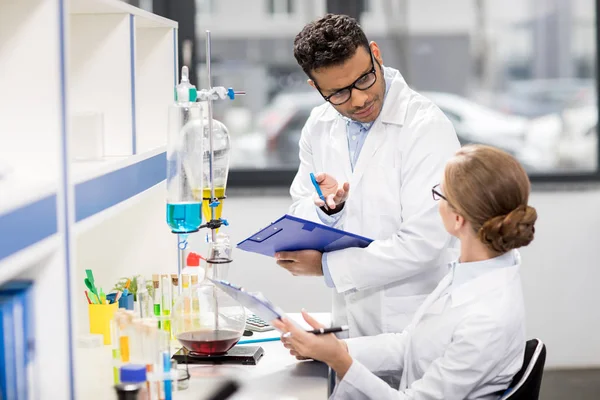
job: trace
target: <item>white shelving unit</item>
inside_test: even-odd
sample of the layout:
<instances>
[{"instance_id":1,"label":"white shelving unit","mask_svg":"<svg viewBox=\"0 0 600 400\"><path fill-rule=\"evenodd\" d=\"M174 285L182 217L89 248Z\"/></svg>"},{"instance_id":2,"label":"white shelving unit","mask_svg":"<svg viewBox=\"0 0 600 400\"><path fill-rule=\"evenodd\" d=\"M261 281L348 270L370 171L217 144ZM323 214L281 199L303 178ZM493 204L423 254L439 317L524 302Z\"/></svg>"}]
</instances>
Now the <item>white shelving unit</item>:
<instances>
[{"instance_id":1,"label":"white shelving unit","mask_svg":"<svg viewBox=\"0 0 600 400\"><path fill-rule=\"evenodd\" d=\"M115 211L166 179L165 149L168 105L173 101L173 87L177 79L177 23L136 8L118 0L0 0L0 284L13 279L25 278L34 280L36 347L36 398L74 398L73 303L81 298L74 290L73 251L77 235L95 222L117 217ZM73 154L77 152L72 129L73 118L83 113L97 114L102 122L103 158L90 161L74 161Z\"/></svg>"}]
</instances>

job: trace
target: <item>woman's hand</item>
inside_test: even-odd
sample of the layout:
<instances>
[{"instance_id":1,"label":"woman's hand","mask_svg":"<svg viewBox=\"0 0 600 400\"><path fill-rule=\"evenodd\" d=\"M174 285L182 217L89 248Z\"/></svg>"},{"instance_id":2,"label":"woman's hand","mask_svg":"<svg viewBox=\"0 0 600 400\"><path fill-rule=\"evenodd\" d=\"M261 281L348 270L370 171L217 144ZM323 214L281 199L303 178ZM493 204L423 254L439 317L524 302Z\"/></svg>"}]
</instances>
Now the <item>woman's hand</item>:
<instances>
[{"instance_id":1,"label":"woman's hand","mask_svg":"<svg viewBox=\"0 0 600 400\"><path fill-rule=\"evenodd\" d=\"M294 356L299 360L312 359L323 361L336 371L337 375L342 378L350 367L352 363L352 359L348 352L347 345L332 334L316 335L305 331L299 328L287 319L273 321L271 324L283 333L282 338L283 345L290 350L290 354ZM306 322L312 327L316 329L325 327L318 322L304 311L301 312Z\"/></svg>"}]
</instances>

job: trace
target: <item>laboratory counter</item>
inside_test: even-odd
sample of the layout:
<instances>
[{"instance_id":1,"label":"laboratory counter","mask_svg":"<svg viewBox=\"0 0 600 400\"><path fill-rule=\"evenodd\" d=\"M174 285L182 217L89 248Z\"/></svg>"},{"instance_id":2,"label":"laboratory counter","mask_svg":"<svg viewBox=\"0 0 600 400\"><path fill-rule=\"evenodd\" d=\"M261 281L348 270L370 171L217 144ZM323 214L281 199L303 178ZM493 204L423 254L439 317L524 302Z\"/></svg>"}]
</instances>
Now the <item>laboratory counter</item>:
<instances>
[{"instance_id":1,"label":"laboratory counter","mask_svg":"<svg viewBox=\"0 0 600 400\"><path fill-rule=\"evenodd\" d=\"M270 399L277 400L327 399L328 368L325 364L314 361L299 361L292 357L279 340L258 343L247 344L250 346L261 346L264 350L264 355L256 365L189 365L190 381L187 389L173 393L173 400L202 400L207 398L220 384L229 378L236 380L241 386L239 391L229 399L236 400ZM77 369L76 379L78 399L117 399L113 384L111 349L110 345L97 348L87 348L77 347L76 356ZM244 337L240 340L247 340L278 336L275 330L261 333L256 332L250 337ZM326 313L311 314L325 325L329 325L330 315ZM290 318L301 323L307 329L311 328L301 318L301 314L289 314ZM178 368L186 368L183 364Z\"/></svg>"}]
</instances>

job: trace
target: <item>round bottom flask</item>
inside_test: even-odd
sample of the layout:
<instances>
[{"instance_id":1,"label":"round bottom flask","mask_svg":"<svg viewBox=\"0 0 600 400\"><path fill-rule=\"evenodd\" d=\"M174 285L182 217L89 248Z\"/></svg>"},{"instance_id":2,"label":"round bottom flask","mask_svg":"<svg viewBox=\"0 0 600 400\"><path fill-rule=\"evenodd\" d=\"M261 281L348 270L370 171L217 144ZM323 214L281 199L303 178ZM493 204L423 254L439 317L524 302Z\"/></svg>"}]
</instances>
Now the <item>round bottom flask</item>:
<instances>
[{"instance_id":1,"label":"round bottom flask","mask_svg":"<svg viewBox=\"0 0 600 400\"><path fill-rule=\"evenodd\" d=\"M231 263L230 253L215 251L219 241L211 244L211 251L206 264L205 277L199 284L192 287L187 295L181 295L174 307L173 313L172 328L175 336L188 351L200 355L219 355L224 354L232 348L242 337L245 328L246 314L243 306L212 283L209 279L223 279L221 271ZM217 238L226 238L226 235L219 234Z\"/></svg>"}]
</instances>

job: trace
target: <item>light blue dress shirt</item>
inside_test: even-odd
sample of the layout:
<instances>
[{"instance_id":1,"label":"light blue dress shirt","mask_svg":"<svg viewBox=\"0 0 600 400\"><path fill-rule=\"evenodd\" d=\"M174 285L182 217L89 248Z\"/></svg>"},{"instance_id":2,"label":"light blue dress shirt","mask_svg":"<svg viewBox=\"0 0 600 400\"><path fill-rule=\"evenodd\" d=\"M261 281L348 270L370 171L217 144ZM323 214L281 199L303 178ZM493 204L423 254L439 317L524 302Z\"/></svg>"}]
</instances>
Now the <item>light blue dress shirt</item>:
<instances>
[{"instance_id":1,"label":"light blue dress shirt","mask_svg":"<svg viewBox=\"0 0 600 400\"><path fill-rule=\"evenodd\" d=\"M340 115L346 123L346 129L348 144L349 155L352 171L354 171L355 166L367 136L374 122L364 123L356 121L344 116ZM321 220L325 225L332 226L341 218L345 209L333 215L328 215L318 208L318 214ZM322 259L322 267L326 285L331 288L335 287L327 265L327 253L324 253ZM392 80L386 72L384 66L384 78L386 86L384 97L384 102L390 87Z\"/></svg>"}]
</instances>

